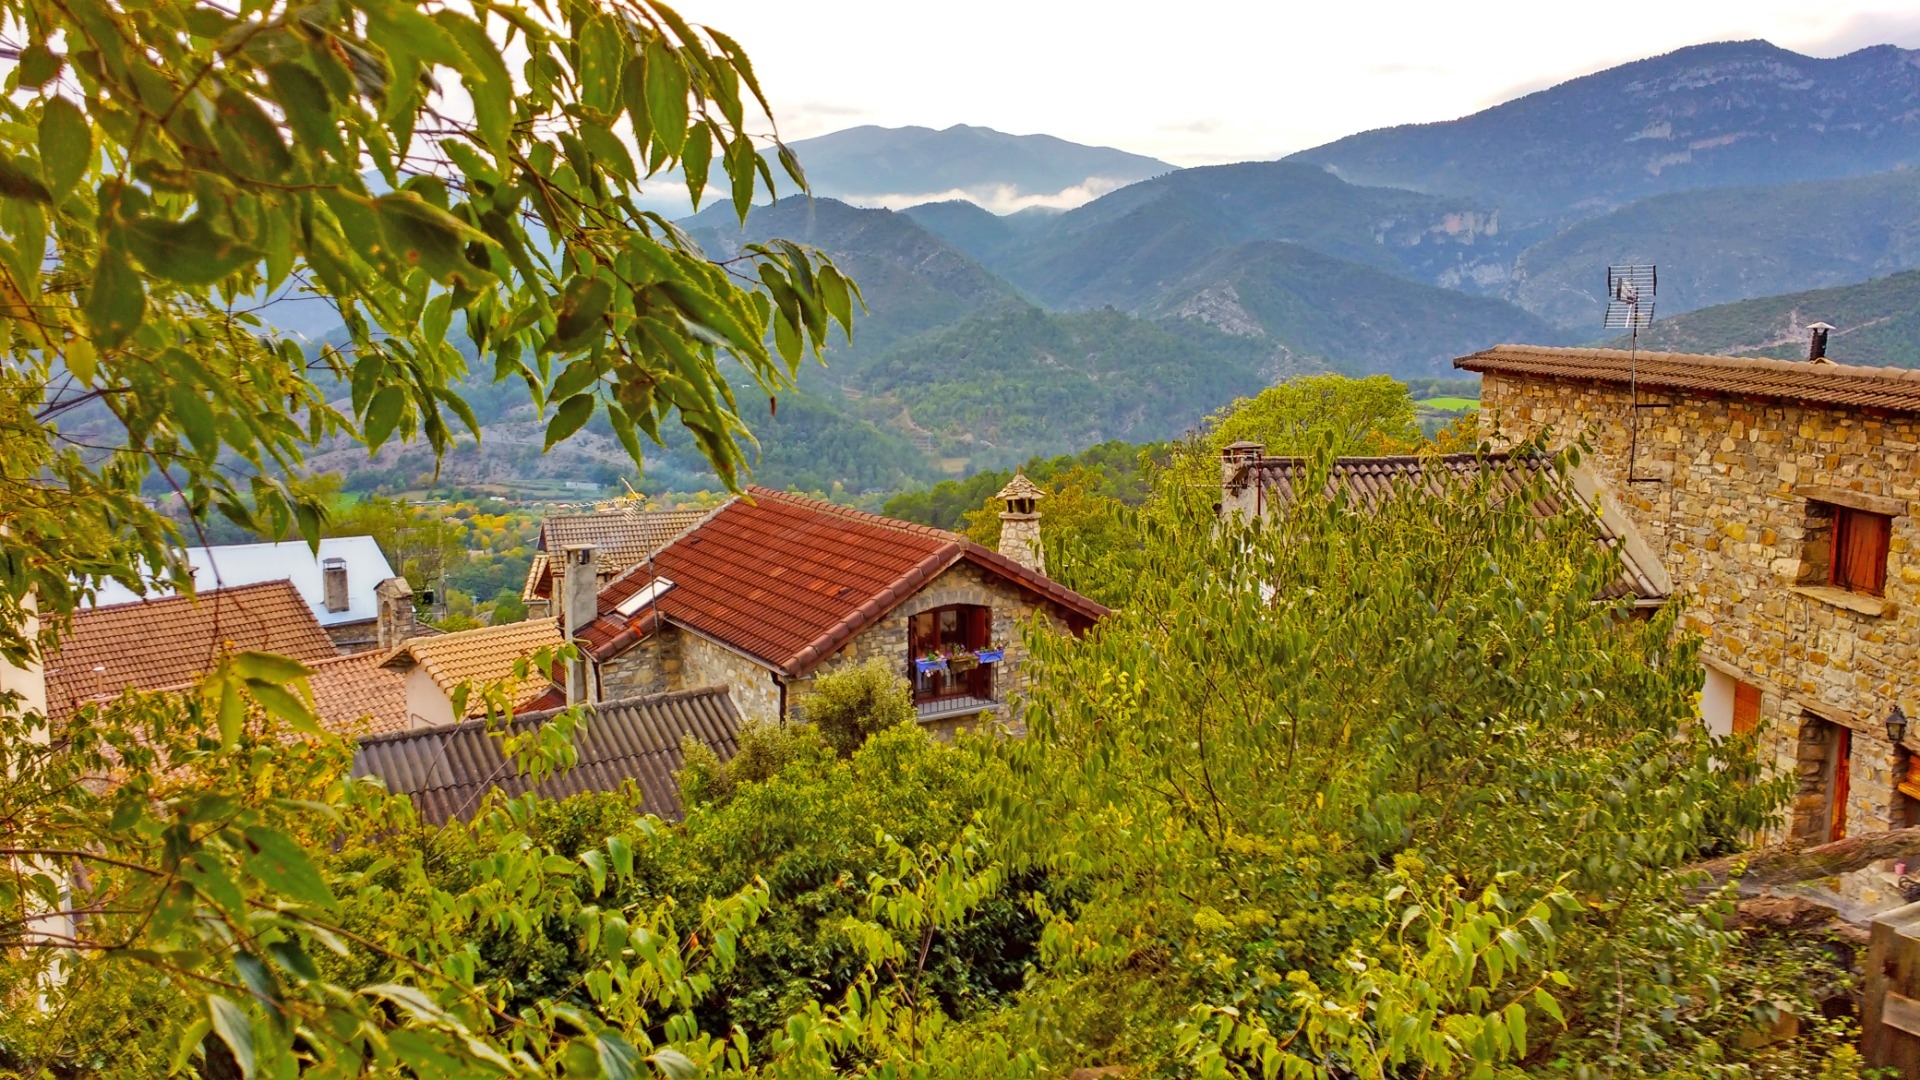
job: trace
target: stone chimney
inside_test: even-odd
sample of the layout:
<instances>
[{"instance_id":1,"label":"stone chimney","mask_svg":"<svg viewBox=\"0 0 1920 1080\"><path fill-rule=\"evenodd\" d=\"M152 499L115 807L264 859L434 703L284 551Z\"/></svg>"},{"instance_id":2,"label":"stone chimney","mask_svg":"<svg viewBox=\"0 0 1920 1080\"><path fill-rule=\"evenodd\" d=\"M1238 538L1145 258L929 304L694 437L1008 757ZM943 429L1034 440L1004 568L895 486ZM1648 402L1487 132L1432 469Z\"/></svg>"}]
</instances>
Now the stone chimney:
<instances>
[{"instance_id":1,"label":"stone chimney","mask_svg":"<svg viewBox=\"0 0 1920 1080\"><path fill-rule=\"evenodd\" d=\"M1264 458L1266 451L1264 444L1248 441L1238 441L1228 445L1220 451L1221 477L1220 513L1225 514L1239 512L1251 517L1260 515L1261 501L1258 480L1254 478L1237 482L1238 475L1243 468Z\"/></svg>"},{"instance_id":2,"label":"stone chimney","mask_svg":"<svg viewBox=\"0 0 1920 1080\"><path fill-rule=\"evenodd\" d=\"M1816 322L1809 325L1810 337L1810 346L1808 358L1809 363L1833 363L1827 356L1829 332L1836 328L1824 322Z\"/></svg>"},{"instance_id":3,"label":"stone chimney","mask_svg":"<svg viewBox=\"0 0 1920 1080\"><path fill-rule=\"evenodd\" d=\"M1017 469L1015 477L994 497L1003 502L1003 509L999 516L1001 524L998 552L1033 572L1045 574L1045 567L1039 525L1040 515L1036 508L1037 500L1046 497L1044 492Z\"/></svg>"},{"instance_id":4,"label":"stone chimney","mask_svg":"<svg viewBox=\"0 0 1920 1080\"><path fill-rule=\"evenodd\" d=\"M597 616L598 577L596 548L591 545L570 545L565 548L561 574L553 587L559 603L563 636L572 642ZM569 704L593 701L590 662L583 657L569 662L566 689Z\"/></svg>"},{"instance_id":5,"label":"stone chimney","mask_svg":"<svg viewBox=\"0 0 1920 1080\"><path fill-rule=\"evenodd\" d=\"M381 581L375 589L377 607L376 630L377 647L384 650L397 646L416 634L415 611L411 586L404 577L397 576Z\"/></svg>"},{"instance_id":6,"label":"stone chimney","mask_svg":"<svg viewBox=\"0 0 1920 1080\"><path fill-rule=\"evenodd\" d=\"M331 557L323 560L321 564L323 580L323 603L326 610L331 613L345 612L351 606L348 590L348 566L345 558Z\"/></svg>"}]
</instances>

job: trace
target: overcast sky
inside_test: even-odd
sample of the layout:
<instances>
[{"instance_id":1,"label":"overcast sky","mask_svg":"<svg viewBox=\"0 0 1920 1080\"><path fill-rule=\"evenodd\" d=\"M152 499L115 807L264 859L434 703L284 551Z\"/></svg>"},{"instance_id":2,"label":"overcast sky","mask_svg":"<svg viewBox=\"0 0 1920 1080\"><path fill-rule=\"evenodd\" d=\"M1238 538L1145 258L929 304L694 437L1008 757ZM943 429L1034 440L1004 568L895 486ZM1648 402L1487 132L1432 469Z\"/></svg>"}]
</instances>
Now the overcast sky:
<instances>
[{"instance_id":1,"label":"overcast sky","mask_svg":"<svg viewBox=\"0 0 1920 1080\"><path fill-rule=\"evenodd\" d=\"M1080 3L1045 0L679 0L677 11L733 35L749 51L789 141L861 124L946 126L967 123L1117 147L1185 165L1274 157L1374 126L1454 118L1524 93L1622 62L1708 41L1759 38L1811 55L1832 56L1874 43L1920 47L1920 9L1877 0L1671 0L1663 3L1467 0L1384 3L1377 0L1321 0L1281 4L1228 0Z\"/></svg>"}]
</instances>

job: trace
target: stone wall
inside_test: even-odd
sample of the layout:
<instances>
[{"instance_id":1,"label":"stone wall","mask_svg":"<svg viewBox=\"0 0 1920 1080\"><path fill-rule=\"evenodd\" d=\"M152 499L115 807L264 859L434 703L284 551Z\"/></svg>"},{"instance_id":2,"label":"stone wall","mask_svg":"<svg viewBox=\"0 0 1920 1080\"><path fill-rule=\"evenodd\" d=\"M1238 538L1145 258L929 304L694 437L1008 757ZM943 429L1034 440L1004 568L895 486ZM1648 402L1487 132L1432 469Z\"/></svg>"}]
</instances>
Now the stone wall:
<instances>
[{"instance_id":1,"label":"stone wall","mask_svg":"<svg viewBox=\"0 0 1920 1080\"><path fill-rule=\"evenodd\" d=\"M1685 592L1686 623L1705 636L1705 661L1762 690L1761 718L1769 726L1767 748L1782 770L1797 774L1809 765L1800 752L1803 721L1814 715L1853 729L1847 833L1878 831L1908 820L1895 773L1920 742L1912 733L1899 753L1886 741L1883 720L1897 701L1912 716L1920 713L1920 533L1911 511L1920 493L1920 418L1757 400L1642 392L1637 410L1627 387L1486 374L1482 384L1481 433L1503 447L1548 428L1558 444L1584 434L1593 449L1587 463ZM1824 587L1825 503L1843 503L1894 515L1884 599L1837 593Z\"/></svg>"},{"instance_id":2,"label":"stone wall","mask_svg":"<svg viewBox=\"0 0 1920 1080\"><path fill-rule=\"evenodd\" d=\"M963 561L945 571L878 622L855 636L806 677L788 682L784 699L790 715L802 714L801 701L816 677L879 657L906 675L909 619L920 612L953 604L984 605L992 610L990 643L1007 651L994 676L996 705L990 718L1005 727L1016 726L1009 699L1025 689L1024 664L1028 654L1019 629L1045 602L972 564ZM598 666L602 700L677 690L726 685L743 719L773 722L781 720L782 688L769 667L699 636L668 626L620 656ZM962 714L930 722L929 726L943 732L968 724L971 718ZM1048 612L1055 618L1065 622L1060 612Z\"/></svg>"}]
</instances>

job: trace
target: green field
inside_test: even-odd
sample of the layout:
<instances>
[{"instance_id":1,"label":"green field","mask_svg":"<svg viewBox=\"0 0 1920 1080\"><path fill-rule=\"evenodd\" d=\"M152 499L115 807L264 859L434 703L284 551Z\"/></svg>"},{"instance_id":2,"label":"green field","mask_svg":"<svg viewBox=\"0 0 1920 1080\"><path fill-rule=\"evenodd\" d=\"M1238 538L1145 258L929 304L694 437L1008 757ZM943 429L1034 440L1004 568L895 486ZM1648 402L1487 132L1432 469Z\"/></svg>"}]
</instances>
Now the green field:
<instances>
[{"instance_id":1,"label":"green field","mask_svg":"<svg viewBox=\"0 0 1920 1080\"><path fill-rule=\"evenodd\" d=\"M1455 412L1476 409L1480 406L1478 399L1459 396L1441 396L1416 401L1415 405L1443 411L1451 411Z\"/></svg>"}]
</instances>

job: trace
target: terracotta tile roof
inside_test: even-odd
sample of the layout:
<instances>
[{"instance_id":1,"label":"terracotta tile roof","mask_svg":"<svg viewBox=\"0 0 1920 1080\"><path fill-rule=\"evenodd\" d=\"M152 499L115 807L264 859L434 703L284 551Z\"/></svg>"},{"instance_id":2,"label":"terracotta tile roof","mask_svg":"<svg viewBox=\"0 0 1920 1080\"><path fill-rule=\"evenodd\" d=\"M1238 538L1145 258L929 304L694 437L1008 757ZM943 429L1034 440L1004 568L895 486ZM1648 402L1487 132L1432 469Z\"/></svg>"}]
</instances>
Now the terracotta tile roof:
<instances>
[{"instance_id":1,"label":"terracotta tile roof","mask_svg":"<svg viewBox=\"0 0 1920 1080\"><path fill-rule=\"evenodd\" d=\"M966 560L1052 603L1078 629L1107 614L1106 608L956 534L764 488L749 488L751 501L736 498L688 533L609 584L599 596L600 617L580 636L598 659L611 659L652 631L655 615L730 646L787 675L801 677L851 638L955 563ZM619 614L616 606L650 584L653 573L675 585L635 621Z\"/></svg>"},{"instance_id":2,"label":"terracotta tile roof","mask_svg":"<svg viewBox=\"0 0 1920 1080\"><path fill-rule=\"evenodd\" d=\"M511 679L515 662L540 650L557 648L564 643L556 619L545 618L410 639L381 657L380 666L404 672L418 665L451 697L462 682L470 685L469 716L485 710L478 691L487 684ZM530 671L512 696L516 709L545 692L552 682L546 672Z\"/></svg>"},{"instance_id":3,"label":"terracotta tile roof","mask_svg":"<svg viewBox=\"0 0 1920 1080\"><path fill-rule=\"evenodd\" d=\"M404 674L380 665L386 656L376 650L309 663L314 672L307 679L314 696L315 709L323 727L335 733L378 735L405 729L408 720Z\"/></svg>"},{"instance_id":4,"label":"terracotta tile roof","mask_svg":"<svg viewBox=\"0 0 1920 1080\"><path fill-rule=\"evenodd\" d=\"M674 773L682 767L681 739L688 735L714 749L722 761L734 756L739 720L725 686L604 702L595 707L575 738L576 765L549 778L536 789L543 798L556 799L583 792L616 790L628 780L637 783L646 811L674 821L682 816ZM422 818L436 824L472 817L489 791L498 790L510 798L526 793L530 786L501 753L498 742L482 720L362 740L354 757L353 776L379 776L391 791L410 796ZM516 716L509 730L522 731L552 719L553 711Z\"/></svg>"},{"instance_id":5,"label":"terracotta tile roof","mask_svg":"<svg viewBox=\"0 0 1920 1080\"><path fill-rule=\"evenodd\" d=\"M1493 473L1499 492L1512 493L1549 470L1547 460L1538 456L1497 454L1482 456L1474 454L1338 458L1332 463L1327 488L1340 488L1358 503L1371 506L1415 486L1435 496L1454 486L1470 483L1486 471ZM1557 514L1567 505L1577 505L1591 515L1599 545L1620 552L1622 576L1601 595L1608 600L1630 595L1641 601L1664 602L1668 593L1658 583L1663 575L1633 559L1622 539L1580 494L1566 484L1554 482L1555 495L1536 503L1535 511L1543 515ZM1286 503L1296 497L1297 483L1306 479L1310 465L1305 459L1294 457L1262 457L1248 462L1235 472L1227 486L1237 490L1256 478L1271 502Z\"/></svg>"},{"instance_id":6,"label":"terracotta tile roof","mask_svg":"<svg viewBox=\"0 0 1920 1080\"><path fill-rule=\"evenodd\" d=\"M1634 377L1644 390L1704 393L1903 412L1920 412L1920 370L1823 364L1750 357L1731 357L1643 351L1631 359L1627 350L1500 345L1454 360L1454 366L1465 370L1542 378L1626 384Z\"/></svg>"},{"instance_id":7,"label":"terracotta tile roof","mask_svg":"<svg viewBox=\"0 0 1920 1080\"><path fill-rule=\"evenodd\" d=\"M308 663L337 656L337 650L292 582L281 580L200 592L194 597L177 596L78 610L46 666L49 711L54 719L67 716L82 702L116 696L128 688L154 691L179 687L203 675L224 645L239 651L275 652Z\"/></svg>"},{"instance_id":8,"label":"terracotta tile roof","mask_svg":"<svg viewBox=\"0 0 1920 1080\"><path fill-rule=\"evenodd\" d=\"M552 579L548 552L558 553L573 545L590 544L596 548L599 573L605 579L619 574L700 522L712 510L695 508L644 511L625 506L591 513L549 516L543 524L541 538L523 589L524 601L550 597Z\"/></svg>"}]
</instances>

